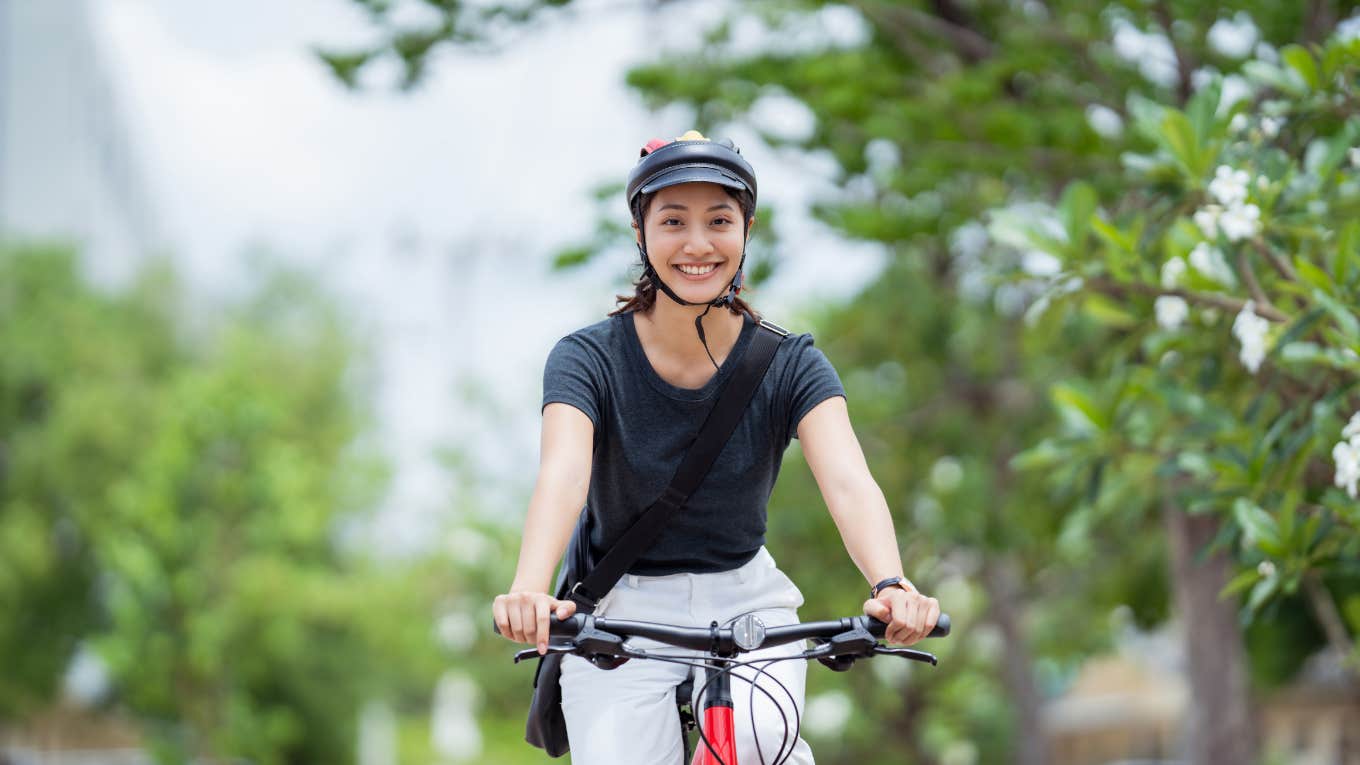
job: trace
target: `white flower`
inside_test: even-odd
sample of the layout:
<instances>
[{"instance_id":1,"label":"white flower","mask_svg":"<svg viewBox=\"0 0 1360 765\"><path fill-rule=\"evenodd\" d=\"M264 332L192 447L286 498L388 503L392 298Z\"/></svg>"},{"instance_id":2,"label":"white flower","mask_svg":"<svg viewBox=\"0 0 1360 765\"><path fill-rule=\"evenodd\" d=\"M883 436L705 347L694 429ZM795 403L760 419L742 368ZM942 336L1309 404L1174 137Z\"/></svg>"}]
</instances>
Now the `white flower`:
<instances>
[{"instance_id":1,"label":"white flower","mask_svg":"<svg viewBox=\"0 0 1360 765\"><path fill-rule=\"evenodd\" d=\"M1332 455L1336 466L1334 480L1335 485L1340 488L1344 488L1352 499L1357 498L1357 482L1360 482L1360 438L1339 442L1333 448Z\"/></svg>"},{"instance_id":2,"label":"white flower","mask_svg":"<svg viewBox=\"0 0 1360 765\"><path fill-rule=\"evenodd\" d=\"M1183 277L1187 270L1185 261L1181 258L1177 257L1173 257L1164 264L1161 270L1161 283L1164 288L1170 289L1179 286Z\"/></svg>"},{"instance_id":3,"label":"white flower","mask_svg":"<svg viewBox=\"0 0 1360 765\"><path fill-rule=\"evenodd\" d=\"M1254 88L1244 77L1234 74L1223 77L1222 86L1220 101L1216 109L1217 114L1221 115L1227 112L1232 106L1241 101L1250 99L1254 94Z\"/></svg>"},{"instance_id":4,"label":"white flower","mask_svg":"<svg viewBox=\"0 0 1360 765\"><path fill-rule=\"evenodd\" d=\"M1231 19L1220 19L1213 24L1208 31L1207 42L1212 49L1229 58L1238 59L1244 58L1251 52L1259 37L1259 31L1247 12L1239 12Z\"/></svg>"},{"instance_id":5,"label":"white flower","mask_svg":"<svg viewBox=\"0 0 1360 765\"><path fill-rule=\"evenodd\" d=\"M1360 411L1357 411L1350 419L1348 423L1342 430L1342 439L1354 440L1360 437Z\"/></svg>"},{"instance_id":6,"label":"white flower","mask_svg":"<svg viewBox=\"0 0 1360 765\"><path fill-rule=\"evenodd\" d=\"M1275 576L1276 572L1276 568L1272 561L1264 560L1258 564L1257 571L1261 577L1269 578Z\"/></svg>"},{"instance_id":7,"label":"white flower","mask_svg":"<svg viewBox=\"0 0 1360 765\"><path fill-rule=\"evenodd\" d=\"M1350 163L1358 169L1360 169L1360 147L1349 148L1347 153Z\"/></svg>"},{"instance_id":8,"label":"white flower","mask_svg":"<svg viewBox=\"0 0 1360 765\"><path fill-rule=\"evenodd\" d=\"M1122 135L1124 126L1122 117L1115 110L1100 104L1092 104L1086 108L1086 119L1094 132L1107 139L1117 139Z\"/></svg>"},{"instance_id":9,"label":"white flower","mask_svg":"<svg viewBox=\"0 0 1360 765\"><path fill-rule=\"evenodd\" d=\"M1254 204L1246 204L1232 207L1225 211L1218 219L1218 224L1224 235L1231 242L1235 242L1252 237L1260 231L1260 209Z\"/></svg>"},{"instance_id":10,"label":"white flower","mask_svg":"<svg viewBox=\"0 0 1360 765\"><path fill-rule=\"evenodd\" d=\"M1221 285L1232 287L1237 283L1236 277L1221 251L1205 242L1200 242L1189 254L1189 266L1205 277Z\"/></svg>"},{"instance_id":11,"label":"white flower","mask_svg":"<svg viewBox=\"0 0 1360 765\"><path fill-rule=\"evenodd\" d=\"M1267 320L1254 313L1254 301L1247 301L1242 310L1235 319L1232 330L1234 335L1242 345L1239 357L1244 366L1253 374L1257 372L1265 356L1266 350L1266 335L1269 325Z\"/></svg>"},{"instance_id":12,"label":"white flower","mask_svg":"<svg viewBox=\"0 0 1360 765\"><path fill-rule=\"evenodd\" d=\"M1336 38L1342 42L1349 42L1360 38L1360 14L1356 14L1338 24L1335 33Z\"/></svg>"},{"instance_id":13,"label":"white flower","mask_svg":"<svg viewBox=\"0 0 1360 765\"><path fill-rule=\"evenodd\" d=\"M1275 138L1278 134L1284 122L1283 118L1275 117L1263 117L1260 124L1262 133L1266 138L1271 139Z\"/></svg>"},{"instance_id":14,"label":"white flower","mask_svg":"<svg viewBox=\"0 0 1360 765\"><path fill-rule=\"evenodd\" d=\"M973 260L981 256L989 243L989 239L986 228L980 223L975 220L971 220L954 230L950 238L950 247L955 256L968 260Z\"/></svg>"},{"instance_id":15,"label":"white flower","mask_svg":"<svg viewBox=\"0 0 1360 765\"><path fill-rule=\"evenodd\" d=\"M1153 83L1168 88L1174 86L1179 78L1178 64L1174 48L1167 36L1157 33L1145 33L1123 18L1113 21L1113 43L1116 53L1126 61L1137 66L1143 77Z\"/></svg>"},{"instance_id":16,"label":"white flower","mask_svg":"<svg viewBox=\"0 0 1360 765\"><path fill-rule=\"evenodd\" d=\"M1218 220L1223 210L1220 206L1210 204L1195 212L1193 219L1206 239L1218 239Z\"/></svg>"},{"instance_id":17,"label":"white flower","mask_svg":"<svg viewBox=\"0 0 1360 765\"><path fill-rule=\"evenodd\" d=\"M1188 305L1184 299L1178 296L1161 296L1156 299L1154 306L1158 324L1165 329L1173 331L1179 328L1188 315Z\"/></svg>"},{"instance_id":18,"label":"white flower","mask_svg":"<svg viewBox=\"0 0 1360 765\"><path fill-rule=\"evenodd\" d=\"M1268 42L1262 41L1255 46L1255 54L1258 59L1266 63L1275 64L1279 62L1279 58L1278 51Z\"/></svg>"},{"instance_id":19,"label":"white flower","mask_svg":"<svg viewBox=\"0 0 1360 765\"><path fill-rule=\"evenodd\" d=\"M1195 70L1191 74L1191 85L1193 90L1197 92L1203 89L1212 83L1220 74L1216 68L1205 66Z\"/></svg>"},{"instance_id":20,"label":"white flower","mask_svg":"<svg viewBox=\"0 0 1360 765\"><path fill-rule=\"evenodd\" d=\"M1061 272L1062 268L1062 262L1055 255L1039 250L1026 250L1021 257L1021 267L1027 274L1038 277L1053 276Z\"/></svg>"},{"instance_id":21,"label":"white flower","mask_svg":"<svg viewBox=\"0 0 1360 765\"><path fill-rule=\"evenodd\" d=\"M1235 170L1227 165L1220 165L1216 170L1214 179L1209 183L1208 188L1210 195L1223 205L1229 207L1246 202L1250 174L1244 170Z\"/></svg>"},{"instance_id":22,"label":"white flower","mask_svg":"<svg viewBox=\"0 0 1360 765\"><path fill-rule=\"evenodd\" d=\"M1232 118L1229 123L1229 129L1233 134L1241 133L1248 126L1249 120L1245 113L1239 113Z\"/></svg>"},{"instance_id":23,"label":"white flower","mask_svg":"<svg viewBox=\"0 0 1360 765\"><path fill-rule=\"evenodd\" d=\"M929 480L931 487L936 493L945 494L950 493L959 487L964 476L964 470L958 459L951 456L945 456L937 460L932 466L930 471Z\"/></svg>"}]
</instances>

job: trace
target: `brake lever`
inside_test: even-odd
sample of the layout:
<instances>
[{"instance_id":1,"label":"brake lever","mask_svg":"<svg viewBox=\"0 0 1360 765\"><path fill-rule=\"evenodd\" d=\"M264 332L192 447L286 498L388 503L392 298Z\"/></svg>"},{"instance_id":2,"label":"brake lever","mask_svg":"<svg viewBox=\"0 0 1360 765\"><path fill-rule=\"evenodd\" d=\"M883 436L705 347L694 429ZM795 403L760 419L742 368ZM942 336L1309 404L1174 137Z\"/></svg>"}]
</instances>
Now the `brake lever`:
<instances>
[{"instance_id":1,"label":"brake lever","mask_svg":"<svg viewBox=\"0 0 1360 765\"><path fill-rule=\"evenodd\" d=\"M513 656L513 662L517 664L523 660L527 660L541 657L536 647L519 651ZM571 653L577 650L576 646L572 644L554 644L550 643L546 652L543 656L553 653Z\"/></svg>"},{"instance_id":2,"label":"brake lever","mask_svg":"<svg viewBox=\"0 0 1360 765\"><path fill-rule=\"evenodd\" d=\"M937 658L934 654L909 648L897 648L879 645L874 647L872 651L874 655L883 655L900 656L905 658L930 664L935 667L938 662Z\"/></svg>"}]
</instances>

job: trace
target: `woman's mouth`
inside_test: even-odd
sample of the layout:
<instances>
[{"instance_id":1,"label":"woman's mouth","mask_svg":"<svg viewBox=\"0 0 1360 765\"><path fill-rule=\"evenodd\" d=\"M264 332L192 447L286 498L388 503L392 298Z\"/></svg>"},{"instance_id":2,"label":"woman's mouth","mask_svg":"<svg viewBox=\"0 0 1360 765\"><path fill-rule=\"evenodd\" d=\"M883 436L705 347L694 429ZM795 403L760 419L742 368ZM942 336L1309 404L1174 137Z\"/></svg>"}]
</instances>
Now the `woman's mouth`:
<instances>
[{"instance_id":1,"label":"woman's mouth","mask_svg":"<svg viewBox=\"0 0 1360 765\"><path fill-rule=\"evenodd\" d=\"M672 267L688 280L697 281L701 281L707 278L717 271L718 263L707 263L705 264L677 264Z\"/></svg>"}]
</instances>

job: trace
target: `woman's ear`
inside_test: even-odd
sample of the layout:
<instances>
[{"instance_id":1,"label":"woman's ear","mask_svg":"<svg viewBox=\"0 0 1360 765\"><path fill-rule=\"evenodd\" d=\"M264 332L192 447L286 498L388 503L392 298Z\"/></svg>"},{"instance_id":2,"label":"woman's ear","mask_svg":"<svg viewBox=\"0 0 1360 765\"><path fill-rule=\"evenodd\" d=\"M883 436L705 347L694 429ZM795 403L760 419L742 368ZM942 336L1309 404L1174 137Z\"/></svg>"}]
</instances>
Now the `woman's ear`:
<instances>
[{"instance_id":1,"label":"woman's ear","mask_svg":"<svg viewBox=\"0 0 1360 765\"><path fill-rule=\"evenodd\" d=\"M751 236L752 231L754 228L757 220L754 214L749 220L746 227L746 240L748 243Z\"/></svg>"},{"instance_id":2,"label":"woman's ear","mask_svg":"<svg viewBox=\"0 0 1360 765\"><path fill-rule=\"evenodd\" d=\"M635 241L640 247L642 243L641 235L641 231L639 225L635 219L631 224L635 234Z\"/></svg>"}]
</instances>

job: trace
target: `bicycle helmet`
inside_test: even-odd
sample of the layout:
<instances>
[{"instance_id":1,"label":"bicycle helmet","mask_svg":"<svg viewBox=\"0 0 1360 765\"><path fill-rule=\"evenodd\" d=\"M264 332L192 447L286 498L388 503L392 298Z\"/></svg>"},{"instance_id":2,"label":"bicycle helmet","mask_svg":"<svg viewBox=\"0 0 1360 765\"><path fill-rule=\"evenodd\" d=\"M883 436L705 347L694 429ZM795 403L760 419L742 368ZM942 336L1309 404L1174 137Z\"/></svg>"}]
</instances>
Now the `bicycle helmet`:
<instances>
[{"instance_id":1,"label":"bicycle helmet","mask_svg":"<svg viewBox=\"0 0 1360 765\"><path fill-rule=\"evenodd\" d=\"M629 174L626 188L628 205L641 233L643 212L640 206L641 197L667 187L692 182L707 182L734 189L743 189L751 194L753 207L758 192L754 170L730 140L712 141L692 129L674 141L651 140L642 148L639 161ZM647 258L644 233L638 247L644 272L654 284L673 300L682 305L703 305L681 299L657 274ZM716 307L730 306L741 289L746 251L743 243L742 256L737 270L726 292L707 304ZM743 237L749 226L748 211L743 211Z\"/></svg>"}]
</instances>

